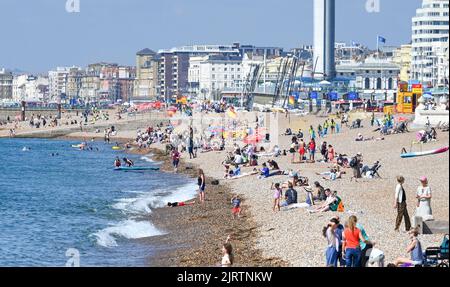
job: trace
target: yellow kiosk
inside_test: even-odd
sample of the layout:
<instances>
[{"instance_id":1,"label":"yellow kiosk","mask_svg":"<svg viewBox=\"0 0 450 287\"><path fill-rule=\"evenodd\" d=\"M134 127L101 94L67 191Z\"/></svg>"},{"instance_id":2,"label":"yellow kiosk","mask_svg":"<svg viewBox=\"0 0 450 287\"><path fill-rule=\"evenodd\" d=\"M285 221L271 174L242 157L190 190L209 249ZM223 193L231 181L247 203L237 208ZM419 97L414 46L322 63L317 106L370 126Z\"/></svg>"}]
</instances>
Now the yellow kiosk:
<instances>
[{"instance_id":1,"label":"yellow kiosk","mask_svg":"<svg viewBox=\"0 0 450 287\"><path fill-rule=\"evenodd\" d=\"M398 92L394 99L394 106L385 107L384 112L386 114L393 114L394 112L398 113L407 114L413 114L418 104L418 101L423 94L423 88L421 84L416 84L412 85L412 89L410 91L408 83L402 82L399 86Z\"/></svg>"}]
</instances>

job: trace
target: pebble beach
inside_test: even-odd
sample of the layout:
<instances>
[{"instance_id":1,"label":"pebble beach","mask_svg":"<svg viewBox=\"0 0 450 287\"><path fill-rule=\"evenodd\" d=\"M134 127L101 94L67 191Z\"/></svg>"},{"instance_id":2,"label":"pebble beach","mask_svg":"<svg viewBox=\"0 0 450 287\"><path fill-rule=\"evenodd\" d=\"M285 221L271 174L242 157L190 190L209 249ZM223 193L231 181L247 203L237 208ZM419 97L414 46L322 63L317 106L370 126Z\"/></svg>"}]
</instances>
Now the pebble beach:
<instances>
[{"instance_id":1,"label":"pebble beach","mask_svg":"<svg viewBox=\"0 0 450 287\"><path fill-rule=\"evenodd\" d=\"M347 169L341 180L327 181L315 173L327 172L331 165L326 163L291 163L291 155L274 158L282 170L292 169L299 170L302 176L308 177L310 183L318 181L326 188L337 191L345 206L345 213L330 213L310 214L304 209L283 210L276 213L272 211L272 198L271 183L287 182L288 176L275 176L265 179L250 176L233 180L223 179L224 171L222 164L229 150L200 153L196 159L190 159L184 152L182 156L183 168L179 171L193 175L193 169L202 168L208 178L208 182L219 180L219 186L207 186L207 204L179 209L166 209L155 212L152 219L156 226L172 231L173 237L154 237L151 241L168 241L179 247L176 251L162 252L160 258L148 263L152 266L213 266L220 261L220 246L229 234L235 237L237 266L269 266L324 267L326 242L321 231L332 216L338 215L343 222L352 214L356 215L372 241L376 241L376 247L384 251L387 263L392 262L399 256L405 257L408 237L402 224L401 232L394 231L396 212L393 207L396 176L403 175L406 180L405 186L408 196L408 210L412 219L415 209L415 193L421 176L427 176L433 192L432 207L435 220L448 222L449 206L449 153L409 159L400 159L401 148L410 149L412 141L416 138L414 129L408 133L385 136L385 140L356 142L355 138L360 133L367 137L379 137L370 124L370 114L351 114L351 119L362 118L364 127L359 129L342 128L339 134L328 135L325 139L317 139L318 146L324 140L333 145L336 152L352 156L359 152L363 153L364 163L369 165L376 161L381 161L380 178L351 181L352 169ZM310 125L314 127L324 122L326 118L317 116L283 116L278 117L279 145L283 149L289 150L291 136L281 135L287 128L307 130ZM133 141L137 129L144 129L153 122L143 119L137 122L132 120L122 124L116 137L112 141ZM232 220L229 201L235 193L243 198L243 219ZM431 150L449 145L449 133L438 131L438 141L414 147L415 150ZM65 129L63 138L86 139L103 137L91 130L77 131ZM441 245L443 234L419 235L424 248ZM188 128L190 120L208 120L208 115L195 114L193 118L186 118L177 125L175 131L182 132ZM300 203L305 201L305 193L302 188L297 188ZM168 157L160 154L157 159L165 160L166 169L169 173ZM165 145L155 144L152 148L164 151ZM259 165L271 158L259 158ZM254 114L239 115L254 119ZM20 136L35 136L23 131ZM253 168L244 168L242 172L251 172ZM240 141L234 143L244 146Z\"/></svg>"}]
</instances>

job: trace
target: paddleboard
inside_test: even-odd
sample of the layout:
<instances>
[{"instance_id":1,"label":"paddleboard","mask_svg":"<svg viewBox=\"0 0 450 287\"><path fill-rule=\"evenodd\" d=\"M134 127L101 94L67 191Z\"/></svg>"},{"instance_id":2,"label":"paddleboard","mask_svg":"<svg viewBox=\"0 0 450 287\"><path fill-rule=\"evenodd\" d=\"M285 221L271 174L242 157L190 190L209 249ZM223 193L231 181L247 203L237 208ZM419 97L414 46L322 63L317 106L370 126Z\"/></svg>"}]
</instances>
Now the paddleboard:
<instances>
[{"instance_id":1,"label":"paddleboard","mask_svg":"<svg viewBox=\"0 0 450 287\"><path fill-rule=\"evenodd\" d=\"M80 144L76 145L72 145L72 148L80 148L84 147L84 145Z\"/></svg>"},{"instance_id":2,"label":"paddleboard","mask_svg":"<svg viewBox=\"0 0 450 287\"><path fill-rule=\"evenodd\" d=\"M143 171L148 170L157 171L161 169L158 167L119 167L114 169L117 171Z\"/></svg>"},{"instance_id":3,"label":"paddleboard","mask_svg":"<svg viewBox=\"0 0 450 287\"><path fill-rule=\"evenodd\" d=\"M414 152L401 154L401 158L411 158L425 156L437 154L443 153L448 151L449 149L449 147L444 147L442 148L428 151L420 152Z\"/></svg>"}]
</instances>

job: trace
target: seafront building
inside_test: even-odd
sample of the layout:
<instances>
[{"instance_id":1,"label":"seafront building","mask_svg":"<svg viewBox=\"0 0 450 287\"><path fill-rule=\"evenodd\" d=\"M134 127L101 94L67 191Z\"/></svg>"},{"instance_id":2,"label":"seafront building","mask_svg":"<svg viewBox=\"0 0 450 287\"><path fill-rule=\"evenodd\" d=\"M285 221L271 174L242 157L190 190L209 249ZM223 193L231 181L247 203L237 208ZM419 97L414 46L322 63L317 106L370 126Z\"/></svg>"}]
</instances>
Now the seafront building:
<instances>
[{"instance_id":1,"label":"seafront building","mask_svg":"<svg viewBox=\"0 0 450 287\"><path fill-rule=\"evenodd\" d=\"M238 56L240 51L231 45L227 46L215 45L197 45L195 46L186 46L174 48L167 50L160 50L158 53L160 57L159 66L159 83L160 99L166 101L174 101L179 95L185 95L189 93L189 66L190 57L214 55L233 56Z\"/></svg>"},{"instance_id":2,"label":"seafront building","mask_svg":"<svg viewBox=\"0 0 450 287\"><path fill-rule=\"evenodd\" d=\"M190 59L189 78L189 87L197 87L197 90L193 89L191 90L198 93L205 99L220 100L220 93L225 89L238 89L242 88L242 82L244 77L242 63L242 57L238 56L208 55L210 56L198 57L193 57Z\"/></svg>"},{"instance_id":3,"label":"seafront building","mask_svg":"<svg viewBox=\"0 0 450 287\"><path fill-rule=\"evenodd\" d=\"M400 73L399 77L400 81L408 82L410 80L411 74L411 53L412 45L410 44L405 44L407 45L402 45L394 51L394 54L392 60L393 63L400 67Z\"/></svg>"},{"instance_id":4,"label":"seafront building","mask_svg":"<svg viewBox=\"0 0 450 287\"><path fill-rule=\"evenodd\" d=\"M0 101L3 100L9 100L13 98L13 77L12 73L8 72L4 69L0 69Z\"/></svg>"},{"instance_id":5,"label":"seafront building","mask_svg":"<svg viewBox=\"0 0 450 287\"><path fill-rule=\"evenodd\" d=\"M13 101L17 103L24 101L31 103L43 103L49 101L49 79L46 77L30 75L25 74L23 75L15 76L13 82Z\"/></svg>"},{"instance_id":6,"label":"seafront building","mask_svg":"<svg viewBox=\"0 0 450 287\"><path fill-rule=\"evenodd\" d=\"M397 91L398 81L400 73L400 67L395 64L390 60L386 58L382 59L371 57L362 62L355 62L353 61L343 62L336 67L337 75L338 78L345 78L350 79L349 88L359 91L361 98L380 99L382 100L392 98Z\"/></svg>"},{"instance_id":7,"label":"seafront building","mask_svg":"<svg viewBox=\"0 0 450 287\"><path fill-rule=\"evenodd\" d=\"M445 56L448 52L449 38L449 0L423 0L422 7L417 9L415 17L412 18L412 53L411 78L420 81L427 87L436 87L440 85L444 85L447 80L448 83L448 66L444 67Z\"/></svg>"},{"instance_id":8,"label":"seafront building","mask_svg":"<svg viewBox=\"0 0 450 287\"><path fill-rule=\"evenodd\" d=\"M150 49L146 48L136 53L136 77L134 85L134 92L133 96L135 100L140 99L155 100L159 94L159 63L160 59L156 52Z\"/></svg>"},{"instance_id":9,"label":"seafront building","mask_svg":"<svg viewBox=\"0 0 450 287\"><path fill-rule=\"evenodd\" d=\"M71 67L58 67L56 69L48 72L49 86L49 93L50 101L55 102L62 102L66 96L68 79Z\"/></svg>"}]
</instances>

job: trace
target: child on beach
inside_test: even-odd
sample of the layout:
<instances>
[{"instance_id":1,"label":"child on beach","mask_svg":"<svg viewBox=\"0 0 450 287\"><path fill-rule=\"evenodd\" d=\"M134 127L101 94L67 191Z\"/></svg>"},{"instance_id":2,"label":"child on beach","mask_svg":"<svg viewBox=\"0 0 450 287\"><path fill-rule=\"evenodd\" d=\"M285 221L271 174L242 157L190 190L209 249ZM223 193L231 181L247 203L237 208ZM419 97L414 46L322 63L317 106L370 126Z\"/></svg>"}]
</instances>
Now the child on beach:
<instances>
[{"instance_id":1,"label":"child on beach","mask_svg":"<svg viewBox=\"0 0 450 287\"><path fill-rule=\"evenodd\" d=\"M274 192L273 199L274 199L273 204L273 210L274 212L279 211L281 210L280 203L280 202L282 195L282 190L279 183L273 184L275 183L272 183L271 190L275 191Z\"/></svg>"},{"instance_id":2,"label":"child on beach","mask_svg":"<svg viewBox=\"0 0 450 287\"><path fill-rule=\"evenodd\" d=\"M268 168L266 163L263 163L263 167L260 171L260 176L258 177L259 179L268 178L270 175L270 169Z\"/></svg>"},{"instance_id":3,"label":"child on beach","mask_svg":"<svg viewBox=\"0 0 450 287\"><path fill-rule=\"evenodd\" d=\"M241 205L241 200L238 195L235 195L231 200L231 204L233 205L232 212L234 219L242 217L241 216L241 210L242 212Z\"/></svg>"},{"instance_id":4,"label":"child on beach","mask_svg":"<svg viewBox=\"0 0 450 287\"><path fill-rule=\"evenodd\" d=\"M181 207L186 206L193 205L197 202L194 201L192 202L176 202L172 203L170 202L166 205L169 207Z\"/></svg>"},{"instance_id":5,"label":"child on beach","mask_svg":"<svg viewBox=\"0 0 450 287\"><path fill-rule=\"evenodd\" d=\"M180 158L180 154L176 148L175 147L172 151L171 158L172 156L172 163L174 168L174 172L176 172L178 171L178 167Z\"/></svg>"}]
</instances>

